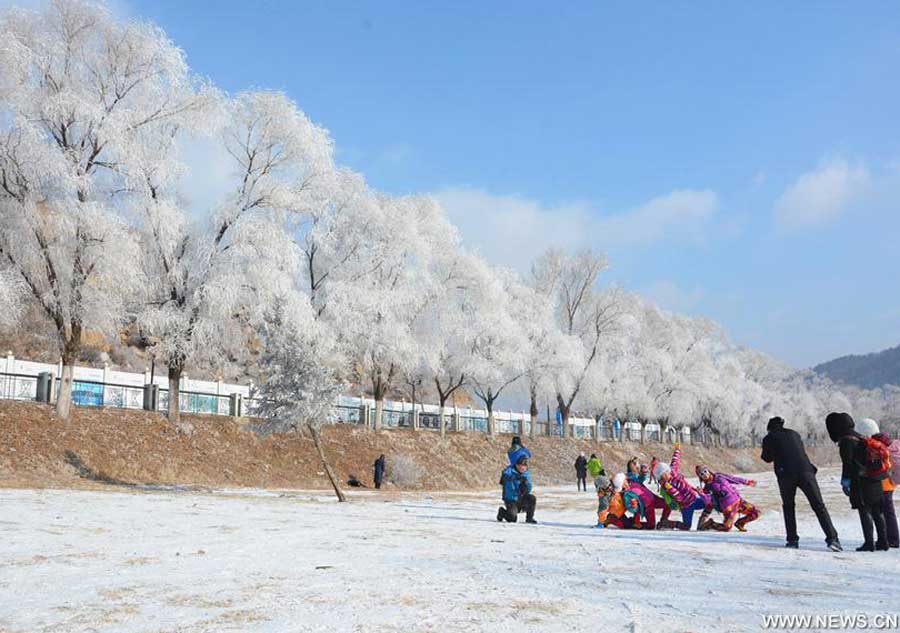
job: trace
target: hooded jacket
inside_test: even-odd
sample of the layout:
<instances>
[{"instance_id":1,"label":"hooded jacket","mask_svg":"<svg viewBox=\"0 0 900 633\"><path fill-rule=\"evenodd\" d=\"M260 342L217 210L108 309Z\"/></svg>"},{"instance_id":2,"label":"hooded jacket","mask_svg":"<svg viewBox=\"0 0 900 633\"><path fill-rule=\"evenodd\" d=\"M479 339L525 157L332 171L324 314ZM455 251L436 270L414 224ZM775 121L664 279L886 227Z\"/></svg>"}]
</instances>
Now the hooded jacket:
<instances>
[{"instance_id":1,"label":"hooded jacket","mask_svg":"<svg viewBox=\"0 0 900 633\"><path fill-rule=\"evenodd\" d=\"M531 493L532 485L530 473L527 469L524 473L519 473L515 466L511 465L505 468L502 473L500 482L503 487L502 499L506 502L518 502L520 495Z\"/></svg>"},{"instance_id":2,"label":"hooded jacket","mask_svg":"<svg viewBox=\"0 0 900 633\"><path fill-rule=\"evenodd\" d=\"M849 482L851 508L857 509L864 505L873 505L881 502L882 488L881 481L869 478L864 476L865 469L866 447L860 436L854 429L855 424L851 416L846 413L831 412L826 418L826 426L830 439L837 444L842 463L842 481Z\"/></svg>"},{"instance_id":3,"label":"hooded jacket","mask_svg":"<svg viewBox=\"0 0 900 633\"><path fill-rule=\"evenodd\" d=\"M795 476L807 473L815 474L817 470L816 466L809 460L801 437L796 431L784 428L784 419L777 417L770 420L767 428L768 432L763 441L761 459L767 463L774 463L774 471L777 477L788 476Z\"/></svg>"},{"instance_id":4,"label":"hooded jacket","mask_svg":"<svg viewBox=\"0 0 900 633\"><path fill-rule=\"evenodd\" d=\"M532 455L531 451L526 447L516 443L514 443L507 452L510 466L514 466L520 457L524 456L530 459Z\"/></svg>"}]
</instances>

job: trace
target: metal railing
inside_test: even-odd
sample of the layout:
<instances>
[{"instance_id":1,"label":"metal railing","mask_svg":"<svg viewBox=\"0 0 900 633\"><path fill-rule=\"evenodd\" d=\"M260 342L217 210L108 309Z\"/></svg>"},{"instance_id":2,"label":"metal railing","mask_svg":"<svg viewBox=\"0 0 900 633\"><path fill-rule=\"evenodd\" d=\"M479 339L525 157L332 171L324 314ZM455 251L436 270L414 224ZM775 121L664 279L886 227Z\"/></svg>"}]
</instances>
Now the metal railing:
<instances>
[{"instance_id":1,"label":"metal railing","mask_svg":"<svg viewBox=\"0 0 900 633\"><path fill-rule=\"evenodd\" d=\"M72 404L81 407L106 407L163 411L168 409L169 390L159 385L138 385L77 378L72 383ZM180 390L180 410L185 413L240 417L245 416L254 417L258 414L262 400L255 395L251 384L249 398L238 393L226 394L187 390ZM60 379L54 376L53 388L50 387L52 373L33 374L0 372L0 399L52 401L51 395L58 392ZM382 415L382 428L411 428L414 424L419 430L440 431L440 407L417 404L415 415L410 405L386 400ZM535 420L533 434L530 415L511 412L502 412L495 415L495 432L502 434L521 434L527 436L561 435L561 425L557 422ZM376 417L372 399L341 396L334 405L336 423L372 426ZM454 408L445 410L445 430L484 433L488 433L487 411ZM573 437L603 441L618 440L611 423L602 421L596 424L589 420L580 418L569 426ZM618 435L633 442L641 439L641 426L633 421L619 426ZM663 431L659 426L647 424L644 438L649 441L662 439ZM667 438L679 436L680 431L668 426Z\"/></svg>"},{"instance_id":2,"label":"metal railing","mask_svg":"<svg viewBox=\"0 0 900 633\"><path fill-rule=\"evenodd\" d=\"M4 399L21 400L35 400L37 392L37 376L21 374L5 373L0 373L0 398Z\"/></svg>"}]
</instances>

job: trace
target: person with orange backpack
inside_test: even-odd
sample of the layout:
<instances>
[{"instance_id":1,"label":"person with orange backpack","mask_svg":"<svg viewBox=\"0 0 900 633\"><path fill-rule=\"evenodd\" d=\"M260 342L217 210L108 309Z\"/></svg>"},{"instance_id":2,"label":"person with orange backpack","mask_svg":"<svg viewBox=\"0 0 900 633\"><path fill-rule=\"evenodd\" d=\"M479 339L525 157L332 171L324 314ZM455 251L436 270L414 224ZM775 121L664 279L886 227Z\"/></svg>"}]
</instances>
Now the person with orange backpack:
<instances>
[{"instance_id":1,"label":"person with orange backpack","mask_svg":"<svg viewBox=\"0 0 900 633\"><path fill-rule=\"evenodd\" d=\"M893 493L900 481L900 440L892 440L888 434L881 432L872 437L888 448L889 453L890 469L887 477L882 480L882 509L885 517L888 543L891 548L900 548L900 531L893 501Z\"/></svg>"},{"instance_id":2,"label":"person with orange backpack","mask_svg":"<svg viewBox=\"0 0 900 633\"><path fill-rule=\"evenodd\" d=\"M858 511L865 542L856 551L889 550L882 504L882 481L887 473L889 454L884 444L870 438L880 430L874 420L862 420L857 428L850 414L833 412L826 417L826 426L830 439L838 446L842 464L841 484L844 492L850 499L851 507ZM873 540L873 530L877 535L877 541Z\"/></svg>"}]
</instances>

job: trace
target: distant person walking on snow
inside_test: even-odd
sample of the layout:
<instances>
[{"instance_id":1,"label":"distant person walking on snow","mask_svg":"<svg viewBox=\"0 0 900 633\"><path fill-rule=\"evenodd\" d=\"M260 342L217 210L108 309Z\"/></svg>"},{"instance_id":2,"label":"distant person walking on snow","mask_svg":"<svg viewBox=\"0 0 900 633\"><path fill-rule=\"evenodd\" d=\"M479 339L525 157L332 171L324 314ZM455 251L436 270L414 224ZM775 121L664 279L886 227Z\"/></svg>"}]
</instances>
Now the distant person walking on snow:
<instances>
[{"instance_id":1,"label":"distant person walking on snow","mask_svg":"<svg viewBox=\"0 0 900 633\"><path fill-rule=\"evenodd\" d=\"M577 489L586 491L587 461L584 452L581 452L576 460L574 465L577 478Z\"/></svg>"},{"instance_id":2,"label":"distant person walking on snow","mask_svg":"<svg viewBox=\"0 0 900 633\"><path fill-rule=\"evenodd\" d=\"M655 456L653 456L650 463L649 468L649 483L658 483L653 473L654 470L659 459Z\"/></svg>"},{"instance_id":3,"label":"distant person walking on snow","mask_svg":"<svg viewBox=\"0 0 900 633\"><path fill-rule=\"evenodd\" d=\"M536 499L532 492L532 484L528 467L528 458L523 455L517 459L515 465L506 466L501 475L500 484L502 488L502 498L505 505L498 508L497 521L517 522L517 514L524 511L526 515L526 523L534 524L538 522L533 518L536 505Z\"/></svg>"},{"instance_id":4,"label":"distant person walking on snow","mask_svg":"<svg viewBox=\"0 0 900 633\"><path fill-rule=\"evenodd\" d=\"M780 417L774 417L769 420L767 427L768 432L763 441L761 459L767 463L773 463L781 497L786 534L786 547L799 548L795 508L796 489L802 490L817 518L825 536L828 549L838 552L843 550L823 500L816 478L817 467L808 459L800 434L793 430L784 428L784 420Z\"/></svg>"},{"instance_id":5,"label":"distant person walking on snow","mask_svg":"<svg viewBox=\"0 0 900 633\"><path fill-rule=\"evenodd\" d=\"M511 446L507 452L509 463L510 465L514 465L518 462L519 458L523 456L530 459L533 456L529 449L523 446L519 436L514 436L511 442Z\"/></svg>"},{"instance_id":6,"label":"distant person walking on snow","mask_svg":"<svg viewBox=\"0 0 900 633\"><path fill-rule=\"evenodd\" d=\"M383 453L374 461L374 481L376 489L380 489L383 480L385 469L385 457Z\"/></svg>"}]
</instances>

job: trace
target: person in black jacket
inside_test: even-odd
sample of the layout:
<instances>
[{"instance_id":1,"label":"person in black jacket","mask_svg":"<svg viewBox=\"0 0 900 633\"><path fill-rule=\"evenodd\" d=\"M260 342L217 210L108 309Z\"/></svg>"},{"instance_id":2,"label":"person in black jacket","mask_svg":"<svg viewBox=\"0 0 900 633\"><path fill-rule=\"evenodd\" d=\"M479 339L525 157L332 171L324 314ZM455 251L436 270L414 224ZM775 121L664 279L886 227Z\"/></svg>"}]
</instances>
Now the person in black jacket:
<instances>
[{"instance_id":1,"label":"person in black jacket","mask_svg":"<svg viewBox=\"0 0 900 633\"><path fill-rule=\"evenodd\" d=\"M376 489L380 489L383 480L385 468L385 458L384 454L381 454L374 463L374 481Z\"/></svg>"},{"instance_id":2,"label":"person in black jacket","mask_svg":"<svg viewBox=\"0 0 900 633\"><path fill-rule=\"evenodd\" d=\"M784 428L784 420L780 417L774 417L769 420L767 428L768 433L763 440L761 459L767 463L774 463L774 469L778 482L783 508L783 513L786 532L786 547L799 548L795 509L795 498L797 489L802 490L815 514L825 535L828 548L833 551L842 551L842 547L821 494L816 477L817 468L808 458L800 435L794 430Z\"/></svg>"},{"instance_id":3,"label":"person in black jacket","mask_svg":"<svg viewBox=\"0 0 900 633\"><path fill-rule=\"evenodd\" d=\"M584 452L581 452L574 465L575 467L577 479L577 486L578 490L586 490L587 462Z\"/></svg>"},{"instance_id":4,"label":"person in black jacket","mask_svg":"<svg viewBox=\"0 0 900 633\"><path fill-rule=\"evenodd\" d=\"M881 506L882 485L880 480L867 477L865 473L866 447L861 435L854 430L855 424L850 414L833 412L826 417L826 426L830 439L838 445L842 466L842 474L841 483L844 493L849 497L852 509L857 509L865 541L856 551L889 550L886 532L886 524ZM873 531L877 531L877 543L873 539Z\"/></svg>"}]
</instances>

